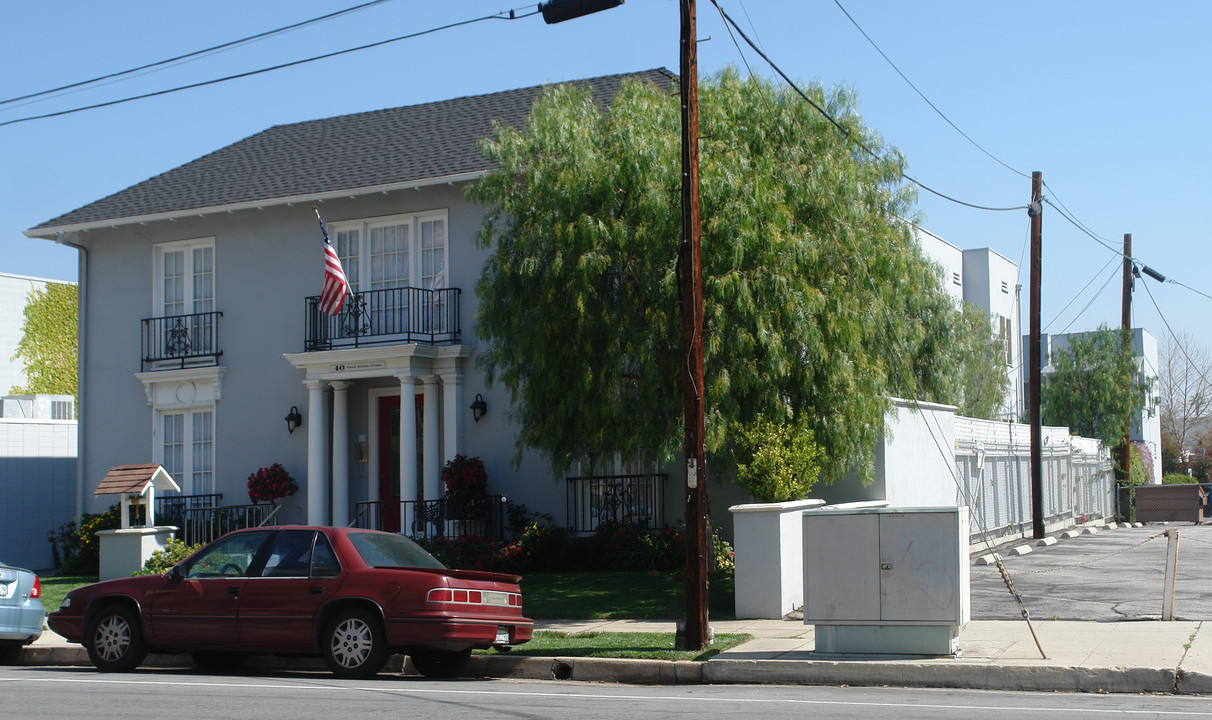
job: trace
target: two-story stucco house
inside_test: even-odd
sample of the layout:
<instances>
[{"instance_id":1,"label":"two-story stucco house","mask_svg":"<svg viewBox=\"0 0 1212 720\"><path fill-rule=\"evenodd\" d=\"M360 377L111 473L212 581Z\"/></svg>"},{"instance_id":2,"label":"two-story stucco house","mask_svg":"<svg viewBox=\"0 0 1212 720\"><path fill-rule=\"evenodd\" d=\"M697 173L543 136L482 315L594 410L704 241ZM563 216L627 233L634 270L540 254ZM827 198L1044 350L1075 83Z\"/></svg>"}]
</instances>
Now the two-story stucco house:
<instances>
[{"instance_id":1,"label":"two-story stucco house","mask_svg":"<svg viewBox=\"0 0 1212 720\"><path fill-rule=\"evenodd\" d=\"M408 524L414 501L439 498L441 467L457 454L480 456L489 471L489 491L563 522L584 512L582 495L531 452L514 468L516 429L507 419L508 393L487 386L476 369L475 285L489 251L475 243L484 209L466 199L464 190L490 167L477 144L491 135L494 122L520 126L542 88L529 88L274 127L25 231L27 235L79 248L82 333L80 502L85 510L101 510L112 498L93 498L93 490L111 466L152 460L165 466L187 495L223 495L223 505L247 504L246 478L260 467L281 462L298 481L300 492L284 501L275 521L346 524L374 511L373 523L394 529ZM323 277L323 240L314 208L321 214L354 293L336 318L317 308ZM587 80L598 98L609 99L626 78L673 85L669 71L652 71ZM651 480L647 486L653 524L668 522L659 509L671 489Z\"/></svg>"}]
</instances>

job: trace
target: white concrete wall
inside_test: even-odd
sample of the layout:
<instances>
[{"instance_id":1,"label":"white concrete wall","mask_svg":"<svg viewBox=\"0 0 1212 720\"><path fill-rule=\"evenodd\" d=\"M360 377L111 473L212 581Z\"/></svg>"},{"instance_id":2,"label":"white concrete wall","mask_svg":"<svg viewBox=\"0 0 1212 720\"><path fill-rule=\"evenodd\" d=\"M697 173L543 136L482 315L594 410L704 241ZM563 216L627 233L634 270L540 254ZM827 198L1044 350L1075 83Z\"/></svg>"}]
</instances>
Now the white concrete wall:
<instances>
[{"instance_id":1,"label":"white concrete wall","mask_svg":"<svg viewBox=\"0 0 1212 720\"><path fill-rule=\"evenodd\" d=\"M823 504L820 500L738 505L729 508L733 523L736 568L735 614L738 619L764 618L779 619L803 605L802 511Z\"/></svg>"},{"instance_id":2,"label":"white concrete wall","mask_svg":"<svg viewBox=\"0 0 1212 720\"><path fill-rule=\"evenodd\" d=\"M925 256L939 266L942 286L952 297L957 307L961 306L965 298L964 251L936 235L917 226L912 226L914 236Z\"/></svg>"}]
</instances>

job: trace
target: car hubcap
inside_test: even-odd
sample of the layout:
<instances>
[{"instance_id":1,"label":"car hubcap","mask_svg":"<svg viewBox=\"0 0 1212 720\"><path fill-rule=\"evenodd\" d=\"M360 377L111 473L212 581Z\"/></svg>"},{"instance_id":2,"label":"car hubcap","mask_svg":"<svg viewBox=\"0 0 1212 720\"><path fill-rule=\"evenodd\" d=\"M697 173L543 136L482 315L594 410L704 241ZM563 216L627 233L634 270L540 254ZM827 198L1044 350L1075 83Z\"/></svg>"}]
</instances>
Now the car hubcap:
<instances>
[{"instance_id":1,"label":"car hubcap","mask_svg":"<svg viewBox=\"0 0 1212 720\"><path fill-rule=\"evenodd\" d=\"M365 661L372 649L373 639L370 627L364 622L355 618L344 621L334 630L332 638L332 654L340 665L347 668L357 667Z\"/></svg>"},{"instance_id":2,"label":"car hubcap","mask_svg":"<svg viewBox=\"0 0 1212 720\"><path fill-rule=\"evenodd\" d=\"M121 658L129 646L130 642L130 628L128 624L123 618L116 616L109 616L101 621L96 631L94 642L95 647L99 655L106 661L115 661Z\"/></svg>"}]
</instances>

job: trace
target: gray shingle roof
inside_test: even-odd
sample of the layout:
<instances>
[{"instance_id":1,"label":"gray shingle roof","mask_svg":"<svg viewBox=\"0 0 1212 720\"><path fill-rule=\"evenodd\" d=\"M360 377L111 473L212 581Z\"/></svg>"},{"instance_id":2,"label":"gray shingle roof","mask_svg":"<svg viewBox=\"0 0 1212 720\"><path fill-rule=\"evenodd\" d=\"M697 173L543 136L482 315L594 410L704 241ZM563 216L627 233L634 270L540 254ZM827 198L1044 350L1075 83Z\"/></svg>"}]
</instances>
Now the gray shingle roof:
<instances>
[{"instance_id":1,"label":"gray shingle roof","mask_svg":"<svg viewBox=\"0 0 1212 720\"><path fill-rule=\"evenodd\" d=\"M121 224L131 219L338 192L397 185L488 170L489 162L478 149L479 140L491 135L493 121L520 127L543 86L514 90L272 127L193 161L31 228L28 234L37 235L39 230L105 223ZM668 87L676 80L668 70L656 69L642 72L599 77L578 81L590 85L596 98L613 98L625 80L644 80Z\"/></svg>"}]
</instances>

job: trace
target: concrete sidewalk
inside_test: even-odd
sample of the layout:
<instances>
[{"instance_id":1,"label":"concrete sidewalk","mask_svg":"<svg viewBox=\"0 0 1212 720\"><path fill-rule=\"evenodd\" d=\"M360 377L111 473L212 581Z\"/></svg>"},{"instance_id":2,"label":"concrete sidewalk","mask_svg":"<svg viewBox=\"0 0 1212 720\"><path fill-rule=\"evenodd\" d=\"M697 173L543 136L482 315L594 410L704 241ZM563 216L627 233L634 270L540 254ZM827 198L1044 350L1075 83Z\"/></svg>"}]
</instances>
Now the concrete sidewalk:
<instances>
[{"instance_id":1,"label":"concrete sidewalk","mask_svg":"<svg viewBox=\"0 0 1212 720\"><path fill-rule=\"evenodd\" d=\"M1025 621L972 621L961 630L958 655L951 657L830 656L814 653L814 628L797 621L743 620L712 622L716 634L749 633L755 639L703 662L684 662L500 655L474 656L466 674L488 677L652 684L715 684L878 685L1033 691L1212 693L1212 632L1201 633L1202 622L1153 620L1110 622L1034 621L1034 627L1047 658L1042 659ZM18 662L24 665L90 665L84 649L47 630L39 641L23 650ZM668 621L541 621L537 629L570 632L673 632L676 623ZM266 658L249 669L284 670L324 669L317 659ZM186 656L150 656L146 667L189 667Z\"/></svg>"}]
</instances>

